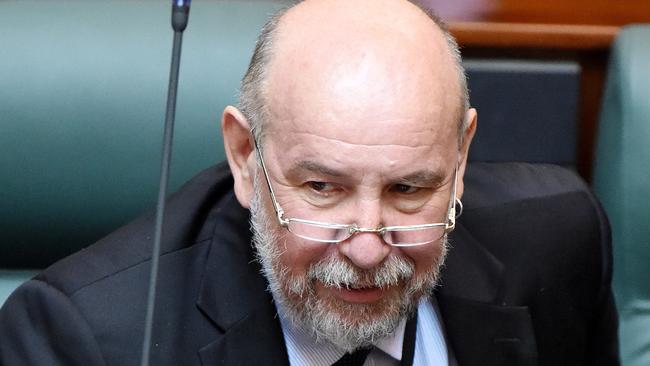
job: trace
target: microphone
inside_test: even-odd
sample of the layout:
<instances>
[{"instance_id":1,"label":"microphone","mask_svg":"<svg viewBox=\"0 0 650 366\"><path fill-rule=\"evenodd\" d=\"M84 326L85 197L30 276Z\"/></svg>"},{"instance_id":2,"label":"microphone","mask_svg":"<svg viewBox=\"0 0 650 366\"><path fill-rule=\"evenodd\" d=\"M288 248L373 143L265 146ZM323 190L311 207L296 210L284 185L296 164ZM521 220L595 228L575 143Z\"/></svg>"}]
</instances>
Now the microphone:
<instances>
[{"instance_id":1,"label":"microphone","mask_svg":"<svg viewBox=\"0 0 650 366\"><path fill-rule=\"evenodd\" d=\"M191 1L192 0L172 0L172 27L175 32L183 32L187 26Z\"/></svg>"},{"instance_id":2,"label":"microphone","mask_svg":"<svg viewBox=\"0 0 650 366\"><path fill-rule=\"evenodd\" d=\"M191 0L172 0L172 9L171 23L174 33L166 111L163 140L158 197L157 202L154 239L152 250L150 273L142 351L141 366L149 366L153 322L155 306L156 290L163 223L164 219L165 203L170 167L176 104L179 69L183 32L187 26Z\"/></svg>"}]
</instances>

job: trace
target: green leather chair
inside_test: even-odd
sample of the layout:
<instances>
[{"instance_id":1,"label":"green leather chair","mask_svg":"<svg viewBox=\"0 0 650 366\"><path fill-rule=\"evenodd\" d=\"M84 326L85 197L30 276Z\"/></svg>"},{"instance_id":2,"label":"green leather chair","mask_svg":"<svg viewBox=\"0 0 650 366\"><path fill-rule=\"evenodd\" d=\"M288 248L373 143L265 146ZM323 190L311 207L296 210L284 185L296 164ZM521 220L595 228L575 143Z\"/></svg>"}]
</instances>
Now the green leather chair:
<instances>
[{"instance_id":1,"label":"green leather chair","mask_svg":"<svg viewBox=\"0 0 650 366\"><path fill-rule=\"evenodd\" d=\"M173 34L170 26L171 2L140 1L118 2L41 2L0 2L0 234L0 305L14 288L45 266L90 244L143 211L155 207L165 106ZM198 171L225 158L221 146L220 115L225 105L234 102L238 85L250 58L258 30L271 12L282 4L266 1L197 1L192 4L189 24L184 36L171 183L172 190Z\"/></svg>"},{"instance_id":2,"label":"green leather chair","mask_svg":"<svg viewBox=\"0 0 650 366\"><path fill-rule=\"evenodd\" d=\"M624 365L635 366L650 366L650 25L626 27L619 35L615 43L610 62L606 89L599 128L594 173L594 188L609 216L612 227L615 266L614 279L615 291L620 320L621 357Z\"/></svg>"}]
</instances>

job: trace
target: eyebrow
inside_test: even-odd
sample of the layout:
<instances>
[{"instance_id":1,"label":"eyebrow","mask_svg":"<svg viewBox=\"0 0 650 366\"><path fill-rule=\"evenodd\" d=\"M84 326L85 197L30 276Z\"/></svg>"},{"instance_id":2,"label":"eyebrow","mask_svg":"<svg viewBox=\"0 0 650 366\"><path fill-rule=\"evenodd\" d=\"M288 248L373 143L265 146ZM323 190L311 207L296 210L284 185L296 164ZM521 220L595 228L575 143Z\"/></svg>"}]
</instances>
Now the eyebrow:
<instances>
[{"instance_id":1,"label":"eyebrow","mask_svg":"<svg viewBox=\"0 0 650 366\"><path fill-rule=\"evenodd\" d=\"M303 160L296 163L289 169L288 174L291 175L296 175L305 174L302 172L306 171L334 177L342 177L345 175L343 172L313 161L309 160Z\"/></svg>"},{"instance_id":2,"label":"eyebrow","mask_svg":"<svg viewBox=\"0 0 650 366\"><path fill-rule=\"evenodd\" d=\"M442 171L420 170L400 178L396 179L396 183L402 184L417 185L431 187L437 187L441 186L446 182L447 178L446 174ZM317 162L310 160L303 160L295 163L288 171L288 175L299 176L305 174L305 171L333 177L343 177L347 175L343 172L332 168Z\"/></svg>"},{"instance_id":3,"label":"eyebrow","mask_svg":"<svg viewBox=\"0 0 650 366\"><path fill-rule=\"evenodd\" d=\"M403 177L397 180L398 183L402 184L419 185L433 187L437 187L441 186L445 183L447 176L442 172L427 170L420 170Z\"/></svg>"}]
</instances>

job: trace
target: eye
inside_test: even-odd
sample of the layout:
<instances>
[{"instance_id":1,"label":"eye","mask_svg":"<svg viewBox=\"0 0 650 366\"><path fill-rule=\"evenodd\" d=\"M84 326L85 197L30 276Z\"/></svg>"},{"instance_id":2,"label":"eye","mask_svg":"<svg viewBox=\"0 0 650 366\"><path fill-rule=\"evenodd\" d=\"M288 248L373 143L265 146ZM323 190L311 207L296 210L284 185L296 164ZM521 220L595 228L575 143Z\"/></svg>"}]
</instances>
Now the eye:
<instances>
[{"instance_id":1,"label":"eye","mask_svg":"<svg viewBox=\"0 0 650 366\"><path fill-rule=\"evenodd\" d=\"M316 191L321 191L326 189L327 187L327 183L323 182L315 181L311 181L306 184L310 187L310 188Z\"/></svg>"},{"instance_id":2,"label":"eye","mask_svg":"<svg viewBox=\"0 0 650 366\"><path fill-rule=\"evenodd\" d=\"M332 184L327 182L315 181L310 181L306 183L307 188L308 187L312 190L320 194L327 195L334 192L337 188Z\"/></svg>"},{"instance_id":3,"label":"eye","mask_svg":"<svg viewBox=\"0 0 650 366\"><path fill-rule=\"evenodd\" d=\"M413 186L405 184L396 184L391 187L392 191L400 194L404 194L407 195L416 193L420 191L420 188L418 187Z\"/></svg>"}]
</instances>

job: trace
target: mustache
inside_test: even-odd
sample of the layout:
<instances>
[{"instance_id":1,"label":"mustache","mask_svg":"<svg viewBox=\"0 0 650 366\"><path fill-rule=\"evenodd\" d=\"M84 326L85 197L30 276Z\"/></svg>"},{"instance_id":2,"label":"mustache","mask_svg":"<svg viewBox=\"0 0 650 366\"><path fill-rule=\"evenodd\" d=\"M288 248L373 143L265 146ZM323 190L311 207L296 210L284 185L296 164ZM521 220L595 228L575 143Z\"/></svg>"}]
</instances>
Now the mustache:
<instances>
[{"instance_id":1,"label":"mustache","mask_svg":"<svg viewBox=\"0 0 650 366\"><path fill-rule=\"evenodd\" d=\"M408 280L414 275L415 270L415 266L413 262L403 257L395 255L391 255L379 266L370 270L364 270L355 266L347 260L336 256L330 256L310 266L308 273L309 280L314 281L318 281L329 287L352 289L373 287L380 288L384 288L395 285Z\"/></svg>"}]
</instances>

